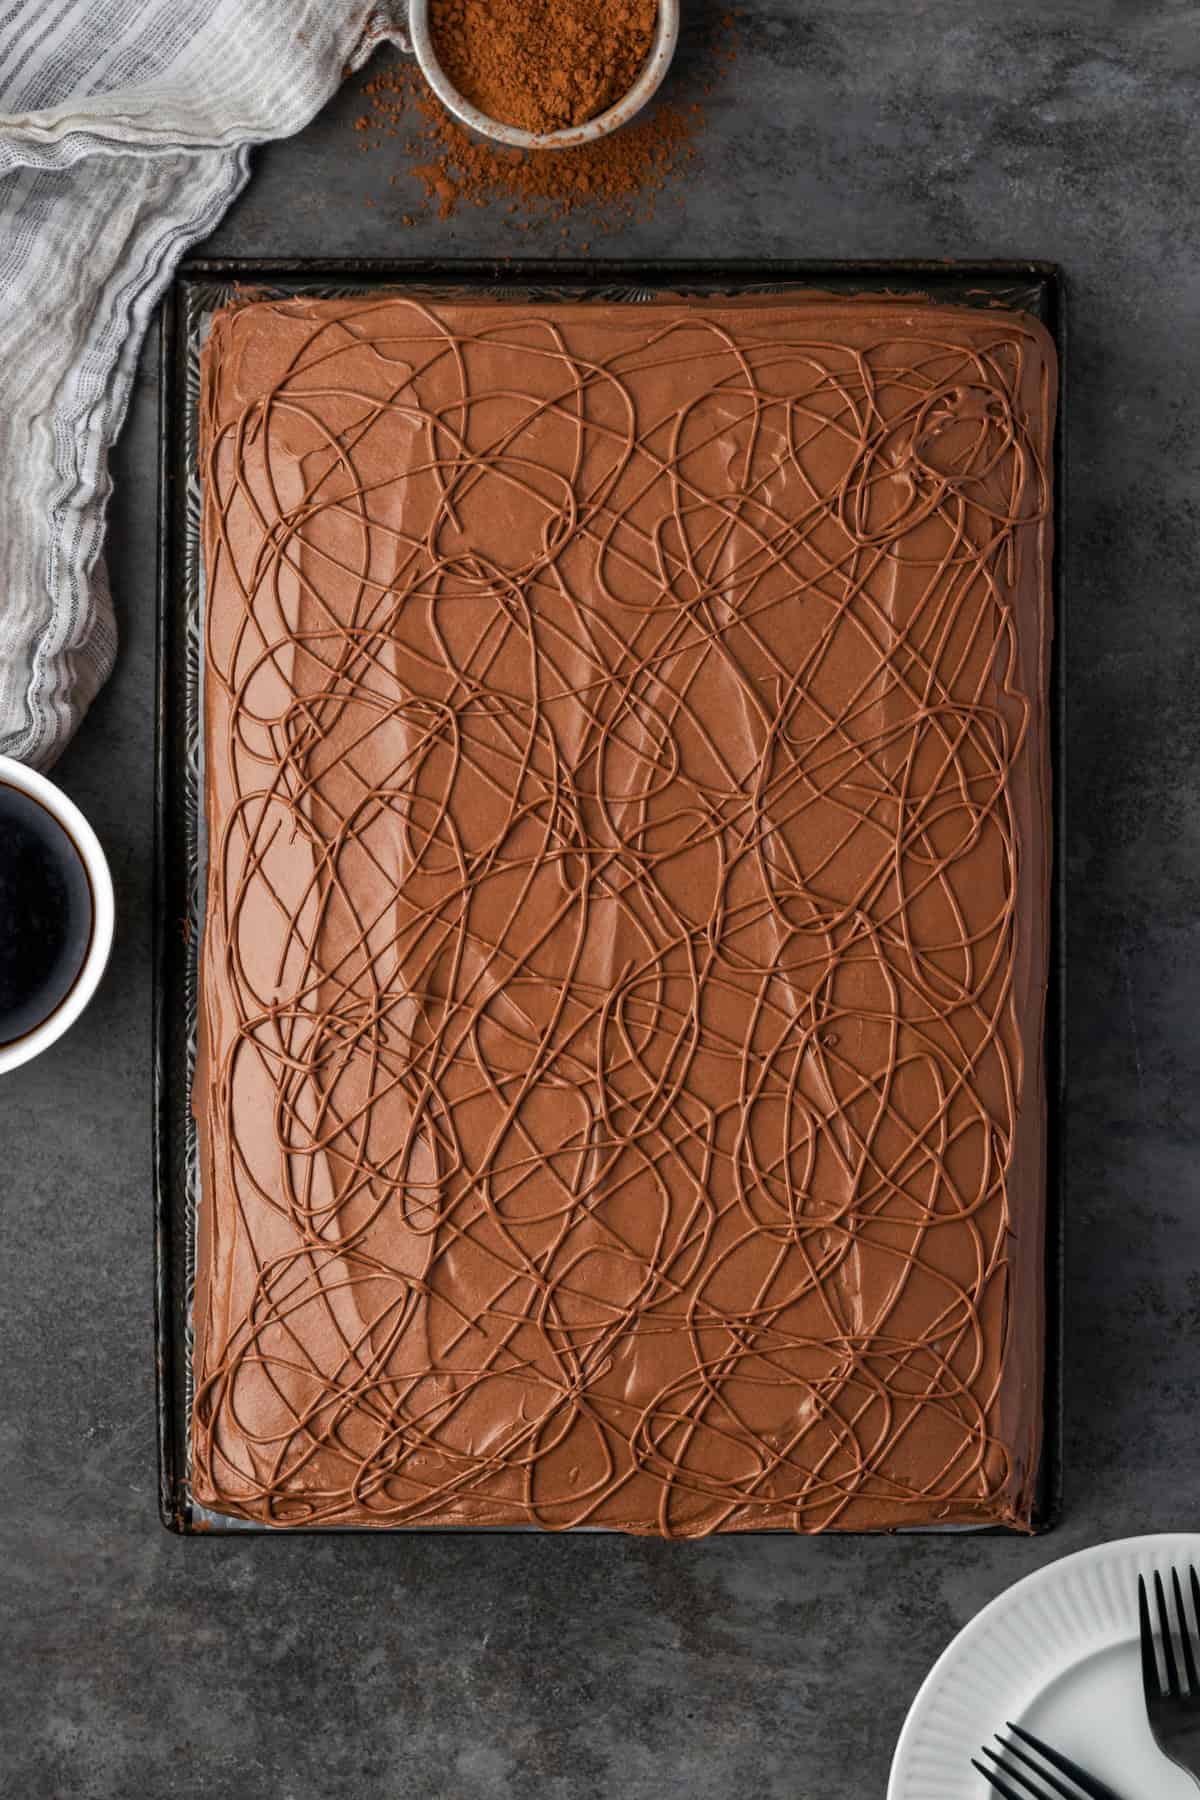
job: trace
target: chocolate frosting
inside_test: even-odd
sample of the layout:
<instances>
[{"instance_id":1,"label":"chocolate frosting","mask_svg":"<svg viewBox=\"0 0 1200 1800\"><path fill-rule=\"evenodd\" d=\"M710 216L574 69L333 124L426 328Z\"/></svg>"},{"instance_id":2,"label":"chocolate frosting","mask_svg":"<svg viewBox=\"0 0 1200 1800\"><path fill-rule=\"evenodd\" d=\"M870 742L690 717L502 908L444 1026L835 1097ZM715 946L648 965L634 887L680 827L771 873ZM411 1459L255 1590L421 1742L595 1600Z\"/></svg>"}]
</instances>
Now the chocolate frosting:
<instances>
[{"instance_id":1,"label":"chocolate frosting","mask_svg":"<svg viewBox=\"0 0 1200 1800\"><path fill-rule=\"evenodd\" d=\"M1054 350L1039 324L1009 312L824 297L640 304L448 302L393 295L243 304L216 316L202 362L208 880L196 1110L203 1144L192 1490L203 1505L276 1524L599 1526L670 1535L1029 1521L1041 1440L1048 776L1045 710Z\"/></svg>"}]
</instances>

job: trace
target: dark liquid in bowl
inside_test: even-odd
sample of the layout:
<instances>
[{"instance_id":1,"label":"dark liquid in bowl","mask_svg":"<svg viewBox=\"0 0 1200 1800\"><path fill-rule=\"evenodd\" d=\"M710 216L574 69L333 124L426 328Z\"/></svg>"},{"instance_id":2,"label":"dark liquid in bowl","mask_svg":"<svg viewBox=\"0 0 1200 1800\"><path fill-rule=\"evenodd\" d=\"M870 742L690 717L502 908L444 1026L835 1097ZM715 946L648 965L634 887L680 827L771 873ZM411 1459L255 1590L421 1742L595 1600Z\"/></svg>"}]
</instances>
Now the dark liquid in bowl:
<instances>
[{"instance_id":1,"label":"dark liquid in bowl","mask_svg":"<svg viewBox=\"0 0 1200 1800\"><path fill-rule=\"evenodd\" d=\"M65 999L84 965L91 939L93 920L92 892L85 864L69 833L36 799L0 781L0 1049L23 1037L49 1017Z\"/></svg>"}]
</instances>

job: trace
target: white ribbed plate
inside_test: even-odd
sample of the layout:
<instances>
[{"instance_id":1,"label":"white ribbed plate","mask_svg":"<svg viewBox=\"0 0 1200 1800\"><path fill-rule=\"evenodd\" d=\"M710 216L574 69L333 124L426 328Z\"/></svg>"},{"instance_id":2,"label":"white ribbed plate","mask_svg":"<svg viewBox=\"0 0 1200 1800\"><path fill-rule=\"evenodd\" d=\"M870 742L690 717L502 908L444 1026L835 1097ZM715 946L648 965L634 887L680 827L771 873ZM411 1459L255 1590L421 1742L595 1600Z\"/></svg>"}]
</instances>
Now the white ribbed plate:
<instances>
[{"instance_id":1,"label":"white ribbed plate","mask_svg":"<svg viewBox=\"0 0 1200 1800\"><path fill-rule=\"evenodd\" d=\"M1200 1534L1172 1534L1120 1540L1069 1556L1027 1577L996 1598L961 1631L933 1667L914 1700L896 1748L887 1800L994 1800L991 1789L970 1767L970 1759L1007 1719L1023 1724L1110 1784L1124 1800L1197 1800L1197 1786L1159 1754L1151 1738L1142 1701L1137 1610L1137 1576L1195 1562L1200 1569Z\"/></svg>"}]
</instances>

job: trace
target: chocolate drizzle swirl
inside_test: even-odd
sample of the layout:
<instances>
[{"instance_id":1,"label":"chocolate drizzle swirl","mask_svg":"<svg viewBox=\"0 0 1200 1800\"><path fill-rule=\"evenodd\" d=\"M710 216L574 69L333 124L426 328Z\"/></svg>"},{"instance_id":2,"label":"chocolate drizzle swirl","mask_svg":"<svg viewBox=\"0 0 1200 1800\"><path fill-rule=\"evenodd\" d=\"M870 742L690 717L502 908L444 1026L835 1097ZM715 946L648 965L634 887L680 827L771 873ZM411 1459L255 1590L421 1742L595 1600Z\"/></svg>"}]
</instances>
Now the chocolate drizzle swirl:
<instances>
[{"instance_id":1,"label":"chocolate drizzle swirl","mask_svg":"<svg viewBox=\"0 0 1200 1800\"><path fill-rule=\"evenodd\" d=\"M240 306L216 318L203 365L209 877L197 1107L204 1156L193 1490L204 1504L276 1523L596 1525L664 1534L1028 1520L1040 1437L1043 1005L1047 875L1044 706L1053 348L1026 318L893 301L660 302L647 306L451 303L392 296Z\"/></svg>"}]
</instances>

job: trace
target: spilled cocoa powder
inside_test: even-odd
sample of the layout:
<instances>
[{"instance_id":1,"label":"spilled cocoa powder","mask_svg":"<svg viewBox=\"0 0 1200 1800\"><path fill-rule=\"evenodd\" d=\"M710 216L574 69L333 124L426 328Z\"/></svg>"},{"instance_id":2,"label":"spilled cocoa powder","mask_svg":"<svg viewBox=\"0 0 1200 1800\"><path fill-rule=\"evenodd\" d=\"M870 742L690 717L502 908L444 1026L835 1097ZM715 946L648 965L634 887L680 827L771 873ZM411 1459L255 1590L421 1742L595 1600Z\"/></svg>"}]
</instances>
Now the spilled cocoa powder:
<instances>
[{"instance_id":1,"label":"spilled cocoa powder","mask_svg":"<svg viewBox=\"0 0 1200 1800\"><path fill-rule=\"evenodd\" d=\"M611 107L632 89L650 53L658 7L657 0L431 0L430 19L437 60L456 91L488 117L533 133L543 134L581 125Z\"/></svg>"},{"instance_id":2,"label":"spilled cocoa powder","mask_svg":"<svg viewBox=\"0 0 1200 1800\"><path fill-rule=\"evenodd\" d=\"M401 57L372 73L360 89L369 106L354 122L364 153L396 153L397 169L388 177L399 203L401 223L409 227L433 214L446 221L468 208L503 206L517 232L538 231L558 222L566 236L568 219L580 213L594 235L610 234L637 218L650 219L657 205L669 199L682 206L684 182L696 159L705 119L701 99L711 95L738 53L736 13L709 14L700 25L685 26L686 51L668 77L674 87L681 85L680 70L696 63L702 72L692 85L701 98L658 100L626 126L604 138L570 148L528 152L509 149L466 131L443 109L412 61Z\"/></svg>"}]
</instances>

